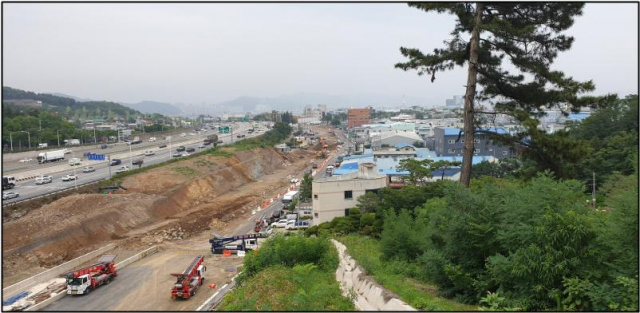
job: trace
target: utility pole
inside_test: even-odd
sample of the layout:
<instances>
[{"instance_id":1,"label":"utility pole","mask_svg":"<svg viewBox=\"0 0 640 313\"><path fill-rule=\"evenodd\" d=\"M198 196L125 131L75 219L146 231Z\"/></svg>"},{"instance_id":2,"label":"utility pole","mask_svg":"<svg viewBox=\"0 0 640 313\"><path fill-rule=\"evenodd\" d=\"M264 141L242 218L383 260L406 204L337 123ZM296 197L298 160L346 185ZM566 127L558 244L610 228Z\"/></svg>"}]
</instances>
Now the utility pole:
<instances>
[{"instance_id":1,"label":"utility pole","mask_svg":"<svg viewBox=\"0 0 640 313\"><path fill-rule=\"evenodd\" d=\"M233 144L233 131L232 126L229 126L231 140L231 144Z\"/></svg>"},{"instance_id":2,"label":"utility pole","mask_svg":"<svg viewBox=\"0 0 640 313\"><path fill-rule=\"evenodd\" d=\"M60 147L59 132L59 130L57 130L57 135L58 147Z\"/></svg>"},{"instance_id":3,"label":"utility pole","mask_svg":"<svg viewBox=\"0 0 640 313\"><path fill-rule=\"evenodd\" d=\"M113 178L112 177L111 170L111 162L110 153L107 157L108 159L108 163L107 165L109 169L109 179Z\"/></svg>"},{"instance_id":4,"label":"utility pole","mask_svg":"<svg viewBox=\"0 0 640 313\"><path fill-rule=\"evenodd\" d=\"M596 187L595 172L592 172L592 204L594 210L596 207Z\"/></svg>"}]
</instances>

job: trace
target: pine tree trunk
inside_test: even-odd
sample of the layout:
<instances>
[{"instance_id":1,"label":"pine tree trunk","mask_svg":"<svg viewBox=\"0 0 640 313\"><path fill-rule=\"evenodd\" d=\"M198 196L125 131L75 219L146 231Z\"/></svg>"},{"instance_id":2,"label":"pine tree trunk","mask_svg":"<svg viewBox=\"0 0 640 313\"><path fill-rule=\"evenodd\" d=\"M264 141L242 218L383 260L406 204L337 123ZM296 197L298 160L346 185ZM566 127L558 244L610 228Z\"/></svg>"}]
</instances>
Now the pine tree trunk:
<instances>
[{"instance_id":1,"label":"pine tree trunk","mask_svg":"<svg viewBox=\"0 0 640 313\"><path fill-rule=\"evenodd\" d=\"M483 7L483 3L479 2L476 5L476 14L474 20L474 26L470 42L470 53L468 69L468 77L465 97L464 114L464 144L462 166L461 171L460 182L469 188L472 166L472 160L474 149L474 127L473 123L474 117L474 101L476 89L477 68L476 67L478 60L479 32Z\"/></svg>"}]
</instances>

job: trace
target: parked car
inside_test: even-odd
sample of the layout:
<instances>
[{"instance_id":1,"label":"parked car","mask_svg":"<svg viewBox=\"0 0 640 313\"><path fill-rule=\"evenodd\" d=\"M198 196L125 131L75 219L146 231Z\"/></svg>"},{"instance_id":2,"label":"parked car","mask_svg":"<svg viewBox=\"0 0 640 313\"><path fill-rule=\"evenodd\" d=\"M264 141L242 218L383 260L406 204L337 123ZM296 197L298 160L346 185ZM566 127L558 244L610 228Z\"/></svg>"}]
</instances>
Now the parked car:
<instances>
[{"instance_id":1,"label":"parked car","mask_svg":"<svg viewBox=\"0 0 640 313\"><path fill-rule=\"evenodd\" d=\"M263 228L261 229L259 233L261 234L265 234L269 235L273 232L273 228L271 226L267 226L269 227Z\"/></svg>"},{"instance_id":2,"label":"parked car","mask_svg":"<svg viewBox=\"0 0 640 313\"><path fill-rule=\"evenodd\" d=\"M94 172L95 170L96 169L92 166L88 166L84 168L83 171L85 173Z\"/></svg>"},{"instance_id":3,"label":"parked car","mask_svg":"<svg viewBox=\"0 0 640 313\"><path fill-rule=\"evenodd\" d=\"M116 170L116 173L122 173L127 171L130 169L126 166L124 166L120 167L120 168Z\"/></svg>"},{"instance_id":4,"label":"parked car","mask_svg":"<svg viewBox=\"0 0 640 313\"><path fill-rule=\"evenodd\" d=\"M294 224L297 222L294 220L289 220L286 224L284 228L287 230L293 230L295 229Z\"/></svg>"},{"instance_id":5,"label":"parked car","mask_svg":"<svg viewBox=\"0 0 640 313\"><path fill-rule=\"evenodd\" d=\"M195 152L195 148L188 148L187 147L186 152Z\"/></svg>"},{"instance_id":6,"label":"parked car","mask_svg":"<svg viewBox=\"0 0 640 313\"><path fill-rule=\"evenodd\" d=\"M271 227L276 228L284 228L287 224L288 220L286 219L280 219L272 224Z\"/></svg>"},{"instance_id":7,"label":"parked car","mask_svg":"<svg viewBox=\"0 0 640 313\"><path fill-rule=\"evenodd\" d=\"M16 192L8 191L10 192L3 192L2 197L3 200L19 197L19 194Z\"/></svg>"},{"instance_id":8,"label":"parked car","mask_svg":"<svg viewBox=\"0 0 640 313\"><path fill-rule=\"evenodd\" d=\"M78 179L78 175L68 174L62 177L62 181L69 181L76 180Z\"/></svg>"},{"instance_id":9,"label":"parked car","mask_svg":"<svg viewBox=\"0 0 640 313\"><path fill-rule=\"evenodd\" d=\"M165 148L168 146L164 144L159 146L160 149Z\"/></svg>"},{"instance_id":10,"label":"parked car","mask_svg":"<svg viewBox=\"0 0 640 313\"><path fill-rule=\"evenodd\" d=\"M42 184L51 183L53 181L52 176L40 176L36 178L36 184L38 185Z\"/></svg>"},{"instance_id":11,"label":"parked car","mask_svg":"<svg viewBox=\"0 0 640 313\"><path fill-rule=\"evenodd\" d=\"M110 166L115 166L121 164L121 160L119 159L112 159L110 163Z\"/></svg>"}]
</instances>

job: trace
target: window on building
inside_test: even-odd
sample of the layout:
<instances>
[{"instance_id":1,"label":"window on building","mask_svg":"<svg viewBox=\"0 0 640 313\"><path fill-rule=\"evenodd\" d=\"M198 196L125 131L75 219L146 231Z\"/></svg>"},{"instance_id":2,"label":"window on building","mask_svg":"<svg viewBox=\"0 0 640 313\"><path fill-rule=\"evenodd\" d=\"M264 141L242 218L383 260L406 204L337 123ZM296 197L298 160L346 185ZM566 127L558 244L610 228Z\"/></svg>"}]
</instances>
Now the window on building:
<instances>
[{"instance_id":1,"label":"window on building","mask_svg":"<svg viewBox=\"0 0 640 313\"><path fill-rule=\"evenodd\" d=\"M504 156L508 155L508 151L504 151L503 150L502 155L506 155Z\"/></svg>"},{"instance_id":2,"label":"window on building","mask_svg":"<svg viewBox=\"0 0 640 313\"><path fill-rule=\"evenodd\" d=\"M351 200L349 199L353 199L353 193L350 189L349 191L344 191L344 199Z\"/></svg>"},{"instance_id":3,"label":"window on building","mask_svg":"<svg viewBox=\"0 0 640 313\"><path fill-rule=\"evenodd\" d=\"M319 217L317 216L319 216L317 212L315 214L314 212L314 217L317 218Z\"/></svg>"},{"instance_id":4,"label":"window on building","mask_svg":"<svg viewBox=\"0 0 640 313\"><path fill-rule=\"evenodd\" d=\"M345 216L349 216L349 209L345 209Z\"/></svg>"},{"instance_id":5,"label":"window on building","mask_svg":"<svg viewBox=\"0 0 640 313\"><path fill-rule=\"evenodd\" d=\"M448 149L448 153L455 153L455 149Z\"/></svg>"},{"instance_id":6,"label":"window on building","mask_svg":"<svg viewBox=\"0 0 640 313\"><path fill-rule=\"evenodd\" d=\"M449 140L448 141L449 144L454 144L455 142L455 140L453 139L451 139Z\"/></svg>"},{"instance_id":7,"label":"window on building","mask_svg":"<svg viewBox=\"0 0 640 313\"><path fill-rule=\"evenodd\" d=\"M314 194L314 199L318 200L316 199L318 199L318 195L316 194Z\"/></svg>"}]
</instances>

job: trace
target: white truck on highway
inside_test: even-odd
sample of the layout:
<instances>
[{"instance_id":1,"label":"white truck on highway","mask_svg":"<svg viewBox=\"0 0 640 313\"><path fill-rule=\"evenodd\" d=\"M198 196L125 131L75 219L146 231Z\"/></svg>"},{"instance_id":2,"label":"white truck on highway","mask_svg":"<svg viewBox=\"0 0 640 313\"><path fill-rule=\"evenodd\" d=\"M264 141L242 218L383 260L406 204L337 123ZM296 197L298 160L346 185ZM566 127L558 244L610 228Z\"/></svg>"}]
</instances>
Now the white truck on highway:
<instances>
[{"instance_id":1,"label":"white truck on highway","mask_svg":"<svg viewBox=\"0 0 640 313\"><path fill-rule=\"evenodd\" d=\"M52 162L64 159L64 155L66 151L66 149L62 149L64 150L58 150L40 153L37 158L39 164L40 163L41 164L47 162Z\"/></svg>"},{"instance_id":2,"label":"white truck on highway","mask_svg":"<svg viewBox=\"0 0 640 313\"><path fill-rule=\"evenodd\" d=\"M64 140L65 145L80 145L80 140L78 139L71 139L67 140Z\"/></svg>"}]
</instances>

